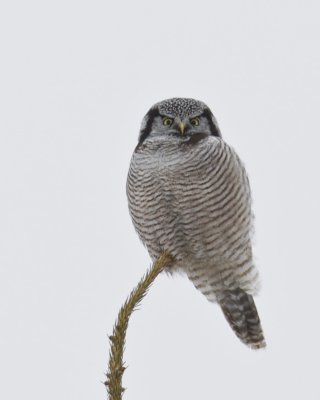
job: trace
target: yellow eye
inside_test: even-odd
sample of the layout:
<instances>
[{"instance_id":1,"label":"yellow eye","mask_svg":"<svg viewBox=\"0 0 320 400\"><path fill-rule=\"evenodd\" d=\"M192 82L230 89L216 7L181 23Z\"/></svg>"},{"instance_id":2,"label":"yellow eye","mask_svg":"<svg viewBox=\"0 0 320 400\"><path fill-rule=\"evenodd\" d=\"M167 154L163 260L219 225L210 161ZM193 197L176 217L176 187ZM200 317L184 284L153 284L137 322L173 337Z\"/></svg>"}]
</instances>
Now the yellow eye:
<instances>
[{"instance_id":1,"label":"yellow eye","mask_svg":"<svg viewBox=\"0 0 320 400\"><path fill-rule=\"evenodd\" d=\"M164 117L163 120L163 125L167 126L171 126L173 122L173 119L166 117Z\"/></svg>"},{"instance_id":2,"label":"yellow eye","mask_svg":"<svg viewBox=\"0 0 320 400\"><path fill-rule=\"evenodd\" d=\"M194 126L198 126L200 122L199 118L195 117L197 118L194 118L190 119L190 123Z\"/></svg>"}]
</instances>

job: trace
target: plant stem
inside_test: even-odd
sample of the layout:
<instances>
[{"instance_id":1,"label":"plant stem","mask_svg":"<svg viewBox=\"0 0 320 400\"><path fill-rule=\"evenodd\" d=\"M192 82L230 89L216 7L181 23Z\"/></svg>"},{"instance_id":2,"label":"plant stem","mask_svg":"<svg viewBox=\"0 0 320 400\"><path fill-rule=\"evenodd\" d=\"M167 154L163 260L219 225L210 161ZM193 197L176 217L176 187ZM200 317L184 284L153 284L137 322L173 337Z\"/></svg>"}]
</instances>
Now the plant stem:
<instances>
[{"instance_id":1,"label":"plant stem","mask_svg":"<svg viewBox=\"0 0 320 400\"><path fill-rule=\"evenodd\" d=\"M108 380L104 383L108 391L109 400L121 400L124 389L122 386L122 377L126 368L123 359L126 333L128 326L129 319L132 313L140 303L155 279L163 270L166 267L173 262L173 257L167 253L163 253L156 261L139 282L137 286L132 291L121 308L114 326L112 336L109 336L111 346L109 356L108 370L106 375Z\"/></svg>"}]
</instances>

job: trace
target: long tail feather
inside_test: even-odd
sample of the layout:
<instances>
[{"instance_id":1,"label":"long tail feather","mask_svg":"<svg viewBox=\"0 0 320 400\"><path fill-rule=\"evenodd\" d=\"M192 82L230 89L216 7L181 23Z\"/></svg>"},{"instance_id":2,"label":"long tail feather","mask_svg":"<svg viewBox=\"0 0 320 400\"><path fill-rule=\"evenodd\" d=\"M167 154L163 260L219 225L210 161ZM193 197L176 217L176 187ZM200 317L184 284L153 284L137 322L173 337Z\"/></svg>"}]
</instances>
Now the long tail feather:
<instances>
[{"instance_id":1,"label":"long tail feather","mask_svg":"<svg viewBox=\"0 0 320 400\"><path fill-rule=\"evenodd\" d=\"M252 296L246 293L243 289L238 288L233 290L226 290L220 293L218 297L218 301L227 320L235 333L241 341L253 349L259 349L267 346L264 337L258 313Z\"/></svg>"}]
</instances>

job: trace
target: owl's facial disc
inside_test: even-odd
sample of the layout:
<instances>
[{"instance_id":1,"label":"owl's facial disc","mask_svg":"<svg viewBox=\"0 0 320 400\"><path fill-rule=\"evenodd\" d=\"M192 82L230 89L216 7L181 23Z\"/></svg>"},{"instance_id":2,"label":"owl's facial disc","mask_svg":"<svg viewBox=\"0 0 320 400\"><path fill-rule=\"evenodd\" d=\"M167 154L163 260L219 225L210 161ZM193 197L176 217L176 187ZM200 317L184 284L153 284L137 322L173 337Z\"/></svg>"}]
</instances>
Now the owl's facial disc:
<instances>
[{"instance_id":1,"label":"owl's facial disc","mask_svg":"<svg viewBox=\"0 0 320 400\"><path fill-rule=\"evenodd\" d=\"M208 133L210 136L210 132L208 128L207 120L200 116L189 118L191 117L179 117L181 116L173 117L165 116L162 120L163 127L164 129L164 133L171 135L177 136L182 138L183 137L191 136L196 133Z\"/></svg>"},{"instance_id":2,"label":"owl's facial disc","mask_svg":"<svg viewBox=\"0 0 320 400\"><path fill-rule=\"evenodd\" d=\"M152 106L144 118L141 126L138 145L141 145L147 138L158 137L162 139L188 141L193 135L202 137L211 136L221 137L217 123L210 109L203 103L197 100L186 98L172 98L160 102Z\"/></svg>"}]
</instances>

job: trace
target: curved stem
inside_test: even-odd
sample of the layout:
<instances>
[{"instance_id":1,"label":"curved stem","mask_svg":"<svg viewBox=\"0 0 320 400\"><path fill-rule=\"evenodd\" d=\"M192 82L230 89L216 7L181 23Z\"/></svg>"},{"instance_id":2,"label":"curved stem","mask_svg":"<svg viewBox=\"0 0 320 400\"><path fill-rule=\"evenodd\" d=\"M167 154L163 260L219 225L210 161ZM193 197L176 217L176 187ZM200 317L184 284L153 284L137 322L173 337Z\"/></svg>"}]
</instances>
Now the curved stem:
<instances>
[{"instance_id":1,"label":"curved stem","mask_svg":"<svg viewBox=\"0 0 320 400\"><path fill-rule=\"evenodd\" d=\"M124 389L122 386L122 377L126 368L123 361L123 357L126 333L130 316L143 299L155 279L163 269L173 262L173 257L167 253L163 253L151 267L133 290L121 308L114 326L112 336L109 337L111 345L109 355L109 359L107 375L107 380L105 384L108 392L109 400L121 400Z\"/></svg>"}]
</instances>

